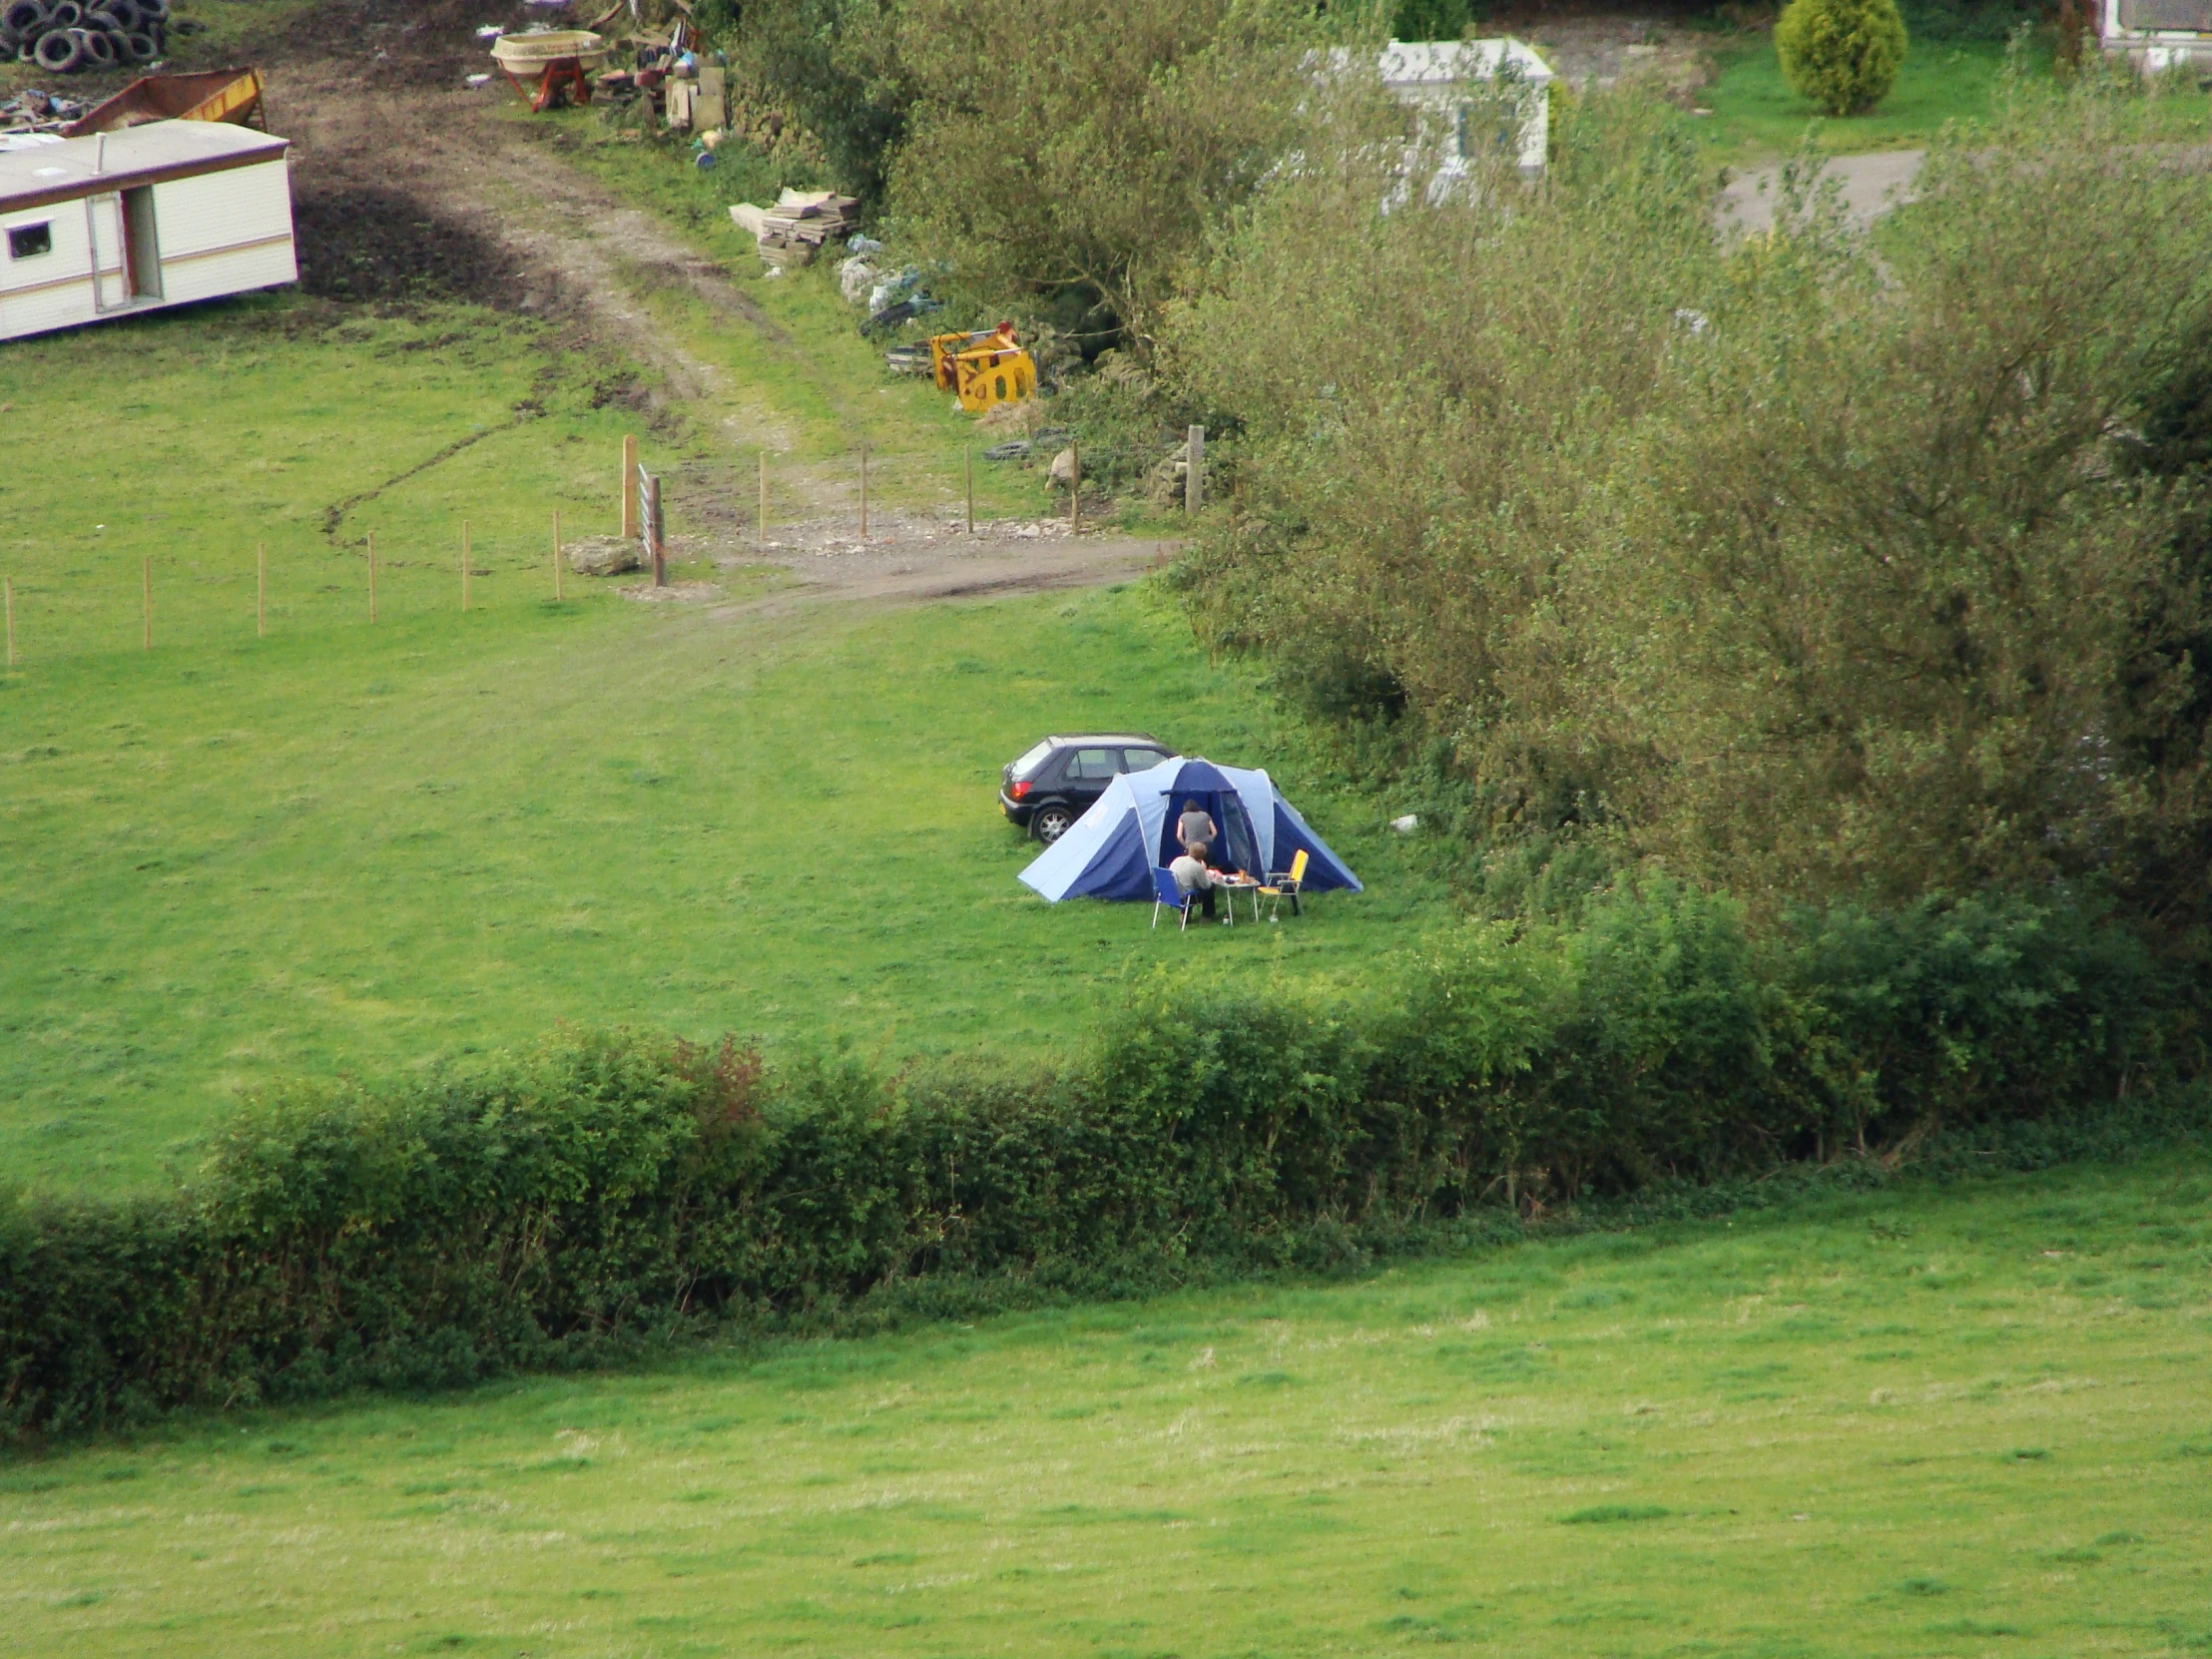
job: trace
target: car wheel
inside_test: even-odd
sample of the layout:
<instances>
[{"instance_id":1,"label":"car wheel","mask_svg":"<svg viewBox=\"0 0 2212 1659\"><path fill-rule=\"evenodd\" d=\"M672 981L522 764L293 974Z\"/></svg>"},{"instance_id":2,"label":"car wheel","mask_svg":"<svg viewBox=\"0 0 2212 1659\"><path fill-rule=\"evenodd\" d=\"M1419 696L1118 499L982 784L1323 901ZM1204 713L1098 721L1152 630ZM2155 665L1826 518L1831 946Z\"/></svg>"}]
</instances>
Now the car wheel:
<instances>
[{"instance_id":1,"label":"car wheel","mask_svg":"<svg viewBox=\"0 0 2212 1659\"><path fill-rule=\"evenodd\" d=\"M1039 808L1032 817L1032 830L1038 840L1048 846L1057 840L1075 822L1075 814L1066 806L1055 803Z\"/></svg>"}]
</instances>

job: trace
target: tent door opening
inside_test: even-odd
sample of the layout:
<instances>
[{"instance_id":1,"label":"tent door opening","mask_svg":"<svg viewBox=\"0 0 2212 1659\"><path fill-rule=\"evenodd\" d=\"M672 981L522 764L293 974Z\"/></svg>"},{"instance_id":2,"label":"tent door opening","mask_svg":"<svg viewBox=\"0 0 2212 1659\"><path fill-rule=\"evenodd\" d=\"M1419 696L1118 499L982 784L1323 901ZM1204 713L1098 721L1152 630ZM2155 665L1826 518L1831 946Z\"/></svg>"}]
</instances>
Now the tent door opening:
<instances>
[{"instance_id":1,"label":"tent door opening","mask_svg":"<svg viewBox=\"0 0 2212 1659\"><path fill-rule=\"evenodd\" d=\"M153 187L128 189L121 193L126 283L130 300L159 299L161 295L161 266Z\"/></svg>"},{"instance_id":2,"label":"tent door opening","mask_svg":"<svg viewBox=\"0 0 2212 1659\"><path fill-rule=\"evenodd\" d=\"M1208 860L1212 867L1260 871L1256 836L1241 801L1232 793L1200 792L1171 792L1164 797L1166 808L1156 863L1160 868L1169 865L1183 850L1176 833L1184 802L1195 800L1200 810L1208 814L1219 829L1223 844L1210 847Z\"/></svg>"}]
</instances>

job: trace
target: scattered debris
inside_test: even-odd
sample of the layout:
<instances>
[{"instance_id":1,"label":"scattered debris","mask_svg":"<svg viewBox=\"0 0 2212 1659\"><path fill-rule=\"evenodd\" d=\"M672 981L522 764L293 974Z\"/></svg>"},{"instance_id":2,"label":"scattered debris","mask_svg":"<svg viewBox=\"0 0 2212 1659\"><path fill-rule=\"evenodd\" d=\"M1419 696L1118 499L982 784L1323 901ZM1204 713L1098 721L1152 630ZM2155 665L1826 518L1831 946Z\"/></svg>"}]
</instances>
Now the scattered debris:
<instances>
[{"instance_id":1,"label":"scattered debris","mask_svg":"<svg viewBox=\"0 0 2212 1659\"><path fill-rule=\"evenodd\" d=\"M830 240L844 240L853 228L858 206L857 199L841 196L832 191L802 192L786 187L773 208L764 208L748 203L733 205L729 211L734 223L755 236L761 256L770 266L788 268L809 264Z\"/></svg>"},{"instance_id":2,"label":"scattered debris","mask_svg":"<svg viewBox=\"0 0 2212 1659\"><path fill-rule=\"evenodd\" d=\"M867 290L874 284L877 274L874 267L863 256L853 255L839 264L837 270L840 292L847 303L857 305L864 301Z\"/></svg>"},{"instance_id":3,"label":"scattered debris","mask_svg":"<svg viewBox=\"0 0 2212 1659\"><path fill-rule=\"evenodd\" d=\"M983 458L988 461L1018 461L1028 459L1036 448L1067 443L1073 436L1071 429L1061 427L1042 429L1029 438L1012 439L992 446L983 451Z\"/></svg>"},{"instance_id":4,"label":"scattered debris","mask_svg":"<svg viewBox=\"0 0 2212 1659\"><path fill-rule=\"evenodd\" d=\"M83 115L85 106L81 103L32 86L0 105L0 134L58 134L64 125Z\"/></svg>"},{"instance_id":5,"label":"scattered debris","mask_svg":"<svg viewBox=\"0 0 2212 1659\"><path fill-rule=\"evenodd\" d=\"M998 403L1027 400L1037 389L1037 369L1031 354L1018 343L1012 321L1002 321L995 329L935 335L929 341L934 379L939 389L955 392L959 407L979 415Z\"/></svg>"},{"instance_id":6,"label":"scattered debris","mask_svg":"<svg viewBox=\"0 0 2212 1659\"><path fill-rule=\"evenodd\" d=\"M1389 828L1398 833L1409 834L1415 831L1419 826L1418 815L1408 814L1390 821Z\"/></svg>"},{"instance_id":7,"label":"scattered debris","mask_svg":"<svg viewBox=\"0 0 2212 1659\"><path fill-rule=\"evenodd\" d=\"M0 61L11 58L34 63L50 75L108 71L121 66L150 64L163 55L170 23L170 0L7 0L0 8Z\"/></svg>"}]
</instances>

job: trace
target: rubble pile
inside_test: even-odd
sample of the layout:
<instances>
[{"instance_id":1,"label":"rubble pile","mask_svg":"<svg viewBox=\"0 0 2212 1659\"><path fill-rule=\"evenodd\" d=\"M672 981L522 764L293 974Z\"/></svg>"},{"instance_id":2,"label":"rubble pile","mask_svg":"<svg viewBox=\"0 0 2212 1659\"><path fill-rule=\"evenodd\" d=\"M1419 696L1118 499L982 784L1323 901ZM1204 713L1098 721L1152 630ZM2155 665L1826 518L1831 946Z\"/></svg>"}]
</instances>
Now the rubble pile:
<instances>
[{"instance_id":1,"label":"rubble pile","mask_svg":"<svg viewBox=\"0 0 2212 1659\"><path fill-rule=\"evenodd\" d=\"M0 136L30 134L50 134L85 114L85 106L79 102L33 86L0 104Z\"/></svg>"}]
</instances>

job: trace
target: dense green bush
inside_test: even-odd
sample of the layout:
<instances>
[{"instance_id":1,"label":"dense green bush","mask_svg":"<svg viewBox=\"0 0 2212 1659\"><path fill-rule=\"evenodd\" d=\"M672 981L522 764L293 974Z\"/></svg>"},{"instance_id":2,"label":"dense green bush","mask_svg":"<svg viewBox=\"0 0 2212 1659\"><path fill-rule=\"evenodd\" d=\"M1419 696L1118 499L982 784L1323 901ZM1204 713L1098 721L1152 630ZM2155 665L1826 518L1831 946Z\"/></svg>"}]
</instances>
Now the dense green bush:
<instances>
[{"instance_id":1,"label":"dense green bush","mask_svg":"<svg viewBox=\"0 0 2212 1659\"><path fill-rule=\"evenodd\" d=\"M2085 76L2069 91L2018 85L1987 126L1934 144L1913 207L1862 235L1817 183L1813 157L1783 171L1774 234L1721 239L1690 123L1647 98L1592 93L1561 110L1548 178L1527 186L1501 167L1465 203L1389 212L1399 157L1352 157L1276 181L1246 215L1164 330L1158 379L1233 430L1214 449L1239 486L1176 570L1209 644L1266 653L1283 686L1377 754L1389 727L1411 788L1448 807L1496 896L1541 885L1510 848L1603 854L1736 892L1764 922L1789 902L1873 893L1893 907L1931 891L2100 891L2175 941L2211 935L2212 718L2204 391L2212 334L2212 187L2160 159L2153 107L2132 87ZM1429 787L1439 752L1457 788Z\"/></svg>"},{"instance_id":2,"label":"dense green bush","mask_svg":"<svg viewBox=\"0 0 2212 1659\"><path fill-rule=\"evenodd\" d=\"M821 1324L857 1305L928 1299L919 1286L1158 1284L1203 1264L1335 1261L1495 1205L1506 1217L1595 1196L1770 1170L1789 1159L1878 1146L1935 1123L2044 1119L2177 1071L2168 989L2129 937L2066 910L1994 901L1801 913L1774 939L1754 941L1727 900L1659 880L1600 893L1571 929L1471 924L1410 951L1363 1001L1191 993L1165 979L1141 988L1102 1026L1089 1058L1063 1075L944 1070L886 1077L850 1059L801 1058L771 1070L750 1050L627 1036L566 1037L477 1073L390 1092L300 1091L245 1112L217 1140L199 1180L174 1195L124 1204L15 1202L0 1209L0 1432L65 1430L134 1420L182 1403L229 1405L319 1396L341 1388L443 1386L518 1368L574 1365L708 1320Z\"/></svg>"},{"instance_id":3,"label":"dense green bush","mask_svg":"<svg viewBox=\"0 0 2212 1659\"><path fill-rule=\"evenodd\" d=\"M910 96L902 139L888 163L889 199L900 249L943 270L939 287L1041 309L1071 291L1095 306L1093 347L1116 335L1143 344L1178 270L1297 145L1315 99L1308 57L1321 37L1313 7L1282 0L899 0L896 56Z\"/></svg>"},{"instance_id":4,"label":"dense green bush","mask_svg":"<svg viewBox=\"0 0 2212 1659\"><path fill-rule=\"evenodd\" d=\"M1903 64L1908 46L1907 29L1896 0L1790 0L1774 27L1774 39L1784 76L1795 90L1835 117L1851 116L1870 110L1889 93Z\"/></svg>"}]
</instances>

